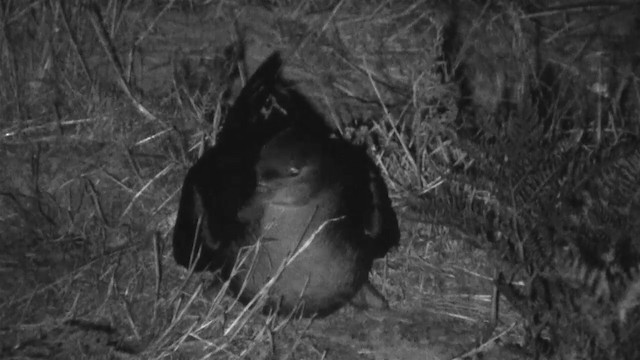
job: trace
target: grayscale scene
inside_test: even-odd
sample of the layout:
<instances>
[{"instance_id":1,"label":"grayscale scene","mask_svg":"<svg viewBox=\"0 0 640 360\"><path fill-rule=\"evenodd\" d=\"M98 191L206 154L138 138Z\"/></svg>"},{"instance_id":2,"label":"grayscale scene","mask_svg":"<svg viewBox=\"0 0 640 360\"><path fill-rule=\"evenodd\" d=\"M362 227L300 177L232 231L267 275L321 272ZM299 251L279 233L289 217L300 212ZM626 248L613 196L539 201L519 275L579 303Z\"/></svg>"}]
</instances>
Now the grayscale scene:
<instances>
[{"instance_id":1,"label":"grayscale scene","mask_svg":"<svg viewBox=\"0 0 640 360\"><path fill-rule=\"evenodd\" d=\"M237 0L0 0L0 359L246 359L269 360L640 359L640 3L636 0L601 1L527 0Z\"/></svg>"}]
</instances>

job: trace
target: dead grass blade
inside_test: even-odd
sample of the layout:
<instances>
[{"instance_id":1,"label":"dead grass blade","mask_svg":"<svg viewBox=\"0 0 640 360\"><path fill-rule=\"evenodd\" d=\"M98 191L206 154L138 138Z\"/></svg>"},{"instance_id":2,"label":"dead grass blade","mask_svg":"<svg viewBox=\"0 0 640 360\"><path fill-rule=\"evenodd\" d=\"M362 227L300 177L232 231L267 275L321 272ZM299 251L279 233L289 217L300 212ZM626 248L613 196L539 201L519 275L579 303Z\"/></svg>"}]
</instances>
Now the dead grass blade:
<instances>
[{"instance_id":1,"label":"dead grass blade","mask_svg":"<svg viewBox=\"0 0 640 360\"><path fill-rule=\"evenodd\" d=\"M87 13L97 36L116 74L116 80L118 85L134 106L140 113L148 119L154 121L159 121L159 119L148 110L133 94L126 80L123 68L122 63L118 57L115 47L104 25L99 7L95 5L88 8Z\"/></svg>"}]
</instances>

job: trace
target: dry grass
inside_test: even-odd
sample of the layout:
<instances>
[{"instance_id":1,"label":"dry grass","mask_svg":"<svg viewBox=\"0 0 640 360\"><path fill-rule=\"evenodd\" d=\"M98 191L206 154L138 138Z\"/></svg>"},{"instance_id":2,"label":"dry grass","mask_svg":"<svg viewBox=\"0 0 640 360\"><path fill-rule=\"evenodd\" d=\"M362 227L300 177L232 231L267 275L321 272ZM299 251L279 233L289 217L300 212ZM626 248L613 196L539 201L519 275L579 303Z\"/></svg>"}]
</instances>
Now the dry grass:
<instances>
[{"instance_id":1,"label":"dry grass","mask_svg":"<svg viewBox=\"0 0 640 360\"><path fill-rule=\"evenodd\" d=\"M456 92L451 85L442 84L438 71L444 12L429 2L272 1L270 10L253 2L233 7L222 1L147 1L143 3L103 1L99 10L74 1L33 1L2 4L0 35L0 144L3 169L1 178L0 311L3 357L100 358L330 359L451 357L468 350L483 324L489 318L492 268L483 252L467 245L443 228L413 222L403 216L404 199L433 190L443 182L442 173L433 164L435 158L446 161L455 156L444 137L456 115ZM371 279L389 299L396 316L361 315L348 308L326 319L301 320L256 314L256 306L243 307L226 294L227 283L211 287L211 276L192 274L173 263L169 241L183 175L205 145L211 143L228 99L223 94L228 76L222 49L240 39L246 42L247 67L252 69L274 49L284 49L289 56L288 72L341 132L355 142L367 141L388 183L402 223L402 246L376 265ZM502 317L504 330L519 320L513 313Z\"/></svg>"}]
</instances>

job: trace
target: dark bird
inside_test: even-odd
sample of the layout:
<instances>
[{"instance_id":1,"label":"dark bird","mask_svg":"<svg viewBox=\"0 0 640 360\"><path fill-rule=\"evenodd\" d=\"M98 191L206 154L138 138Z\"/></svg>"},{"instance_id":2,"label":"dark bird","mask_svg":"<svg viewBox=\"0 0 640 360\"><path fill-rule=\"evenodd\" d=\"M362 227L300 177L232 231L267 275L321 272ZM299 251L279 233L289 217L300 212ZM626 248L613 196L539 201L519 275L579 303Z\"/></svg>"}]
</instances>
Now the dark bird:
<instances>
[{"instance_id":1,"label":"dark bird","mask_svg":"<svg viewBox=\"0 0 640 360\"><path fill-rule=\"evenodd\" d=\"M173 238L174 257L179 264L197 270L219 271L223 279L230 279L230 288L243 303L247 303L267 285L268 289L265 308L286 314L299 309L303 315L326 315L350 301L356 305L381 307L386 306L386 300L368 283L368 275L374 259L382 257L400 240L396 216L391 206L386 186L377 168L364 149L353 145L333 133L322 117L305 97L281 76L282 60L277 52L262 64L246 84L231 109L214 147L208 150L189 171L184 182Z\"/></svg>"}]
</instances>

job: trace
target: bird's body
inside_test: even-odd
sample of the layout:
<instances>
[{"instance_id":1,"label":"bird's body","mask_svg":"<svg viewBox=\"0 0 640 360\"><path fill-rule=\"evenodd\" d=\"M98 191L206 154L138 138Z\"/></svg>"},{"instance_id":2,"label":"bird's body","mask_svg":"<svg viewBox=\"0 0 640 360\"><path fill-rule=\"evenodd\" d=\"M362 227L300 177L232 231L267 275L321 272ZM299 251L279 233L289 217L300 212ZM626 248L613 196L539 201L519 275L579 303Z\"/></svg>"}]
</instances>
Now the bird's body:
<instances>
[{"instance_id":1,"label":"bird's body","mask_svg":"<svg viewBox=\"0 0 640 360\"><path fill-rule=\"evenodd\" d=\"M389 201L386 187L376 167L363 149L333 135L322 119L304 97L264 67L268 65L279 74L281 64L271 56L256 72L240 95L233 108L215 147L209 150L190 170L185 180L174 235L174 256L179 264L201 270L221 270L222 277L230 280L231 289L245 303L268 286L267 308L287 313L299 307L304 315L327 314L349 301L366 284L373 260L382 256L398 242L399 234L396 218ZM247 107L248 98L256 101L251 112ZM263 111L268 102L277 104L268 112Z\"/></svg>"}]
</instances>

